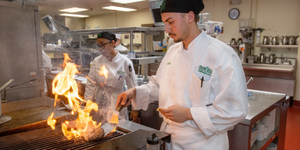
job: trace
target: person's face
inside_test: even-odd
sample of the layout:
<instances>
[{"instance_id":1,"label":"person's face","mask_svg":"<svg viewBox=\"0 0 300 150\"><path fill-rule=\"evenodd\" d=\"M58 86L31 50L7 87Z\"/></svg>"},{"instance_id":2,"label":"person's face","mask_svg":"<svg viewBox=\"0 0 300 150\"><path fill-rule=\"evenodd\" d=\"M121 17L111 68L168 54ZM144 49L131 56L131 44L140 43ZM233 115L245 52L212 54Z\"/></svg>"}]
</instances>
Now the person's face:
<instances>
[{"instance_id":1,"label":"person's face","mask_svg":"<svg viewBox=\"0 0 300 150\"><path fill-rule=\"evenodd\" d=\"M112 53L113 55L114 47L115 41L111 41L107 39L103 38L99 38L98 40L97 38L97 42L98 48L100 53L108 59L110 60L113 57Z\"/></svg>"},{"instance_id":2,"label":"person's face","mask_svg":"<svg viewBox=\"0 0 300 150\"><path fill-rule=\"evenodd\" d=\"M185 40L186 34L187 36L187 31L188 25L186 21L185 14L181 13L163 13L161 14L162 18L163 23L164 21L166 33L169 33L169 36L176 42L181 42L184 38Z\"/></svg>"}]
</instances>

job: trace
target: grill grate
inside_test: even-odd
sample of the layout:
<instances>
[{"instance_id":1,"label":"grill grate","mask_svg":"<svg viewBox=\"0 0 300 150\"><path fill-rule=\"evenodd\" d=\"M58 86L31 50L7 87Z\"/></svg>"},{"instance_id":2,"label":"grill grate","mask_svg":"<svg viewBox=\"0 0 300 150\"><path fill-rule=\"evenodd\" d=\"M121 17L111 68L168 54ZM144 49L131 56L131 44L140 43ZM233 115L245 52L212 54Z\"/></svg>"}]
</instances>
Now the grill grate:
<instances>
[{"instance_id":1,"label":"grill grate","mask_svg":"<svg viewBox=\"0 0 300 150\"><path fill-rule=\"evenodd\" d=\"M0 149L2 150L23 149L29 150L30 149L79 149L77 150L84 149L92 149L96 146L113 139L122 135L121 133L115 132L109 133L107 136L95 141L87 142L83 140L67 140L64 136L62 132L60 127L56 127L56 130L52 130L49 128L44 128L30 131L21 133L4 136L0 137Z\"/></svg>"}]
</instances>

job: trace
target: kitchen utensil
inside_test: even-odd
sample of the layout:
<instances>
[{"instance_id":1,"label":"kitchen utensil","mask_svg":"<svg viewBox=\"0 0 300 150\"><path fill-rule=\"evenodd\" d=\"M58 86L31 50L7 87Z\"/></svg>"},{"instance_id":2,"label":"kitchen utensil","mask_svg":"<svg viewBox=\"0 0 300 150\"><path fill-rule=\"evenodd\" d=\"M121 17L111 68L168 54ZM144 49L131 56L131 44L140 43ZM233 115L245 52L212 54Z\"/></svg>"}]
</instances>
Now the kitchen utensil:
<instances>
[{"instance_id":1,"label":"kitchen utensil","mask_svg":"<svg viewBox=\"0 0 300 150\"><path fill-rule=\"evenodd\" d=\"M262 52L260 55L260 63L264 63L265 61L265 56Z\"/></svg>"},{"instance_id":2,"label":"kitchen utensil","mask_svg":"<svg viewBox=\"0 0 300 150\"><path fill-rule=\"evenodd\" d=\"M269 43L269 41L268 36L264 36L263 39L263 43L262 41L263 45L268 45Z\"/></svg>"},{"instance_id":3,"label":"kitchen utensil","mask_svg":"<svg viewBox=\"0 0 300 150\"><path fill-rule=\"evenodd\" d=\"M295 37L294 36L290 36L288 42L289 45L294 45L295 41Z\"/></svg>"},{"instance_id":4,"label":"kitchen utensil","mask_svg":"<svg viewBox=\"0 0 300 150\"><path fill-rule=\"evenodd\" d=\"M277 36L277 39L278 45L283 45L282 42L282 36Z\"/></svg>"},{"instance_id":5,"label":"kitchen utensil","mask_svg":"<svg viewBox=\"0 0 300 150\"><path fill-rule=\"evenodd\" d=\"M256 55L254 55L253 62L256 63L258 62L258 56Z\"/></svg>"},{"instance_id":6,"label":"kitchen utensil","mask_svg":"<svg viewBox=\"0 0 300 150\"><path fill-rule=\"evenodd\" d=\"M299 45L299 36L297 36L295 44L298 45Z\"/></svg>"},{"instance_id":7,"label":"kitchen utensil","mask_svg":"<svg viewBox=\"0 0 300 150\"><path fill-rule=\"evenodd\" d=\"M269 57L269 63L271 64L275 63L276 58L275 55L276 54L270 54Z\"/></svg>"},{"instance_id":8,"label":"kitchen utensil","mask_svg":"<svg viewBox=\"0 0 300 150\"><path fill-rule=\"evenodd\" d=\"M283 36L282 39L282 45L287 45L288 43L288 41L289 37L287 36Z\"/></svg>"},{"instance_id":9,"label":"kitchen utensil","mask_svg":"<svg viewBox=\"0 0 300 150\"><path fill-rule=\"evenodd\" d=\"M269 36L269 45L273 45L273 41L272 43L273 37L271 36Z\"/></svg>"},{"instance_id":10,"label":"kitchen utensil","mask_svg":"<svg viewBox=\"0 0 300 150\"><path fill-rule=\"evenodd\" d=\"M278 39L277 38L279 37L275 36L277 37L273 37L272 40L272 45L278 45Z\"/></svg>"},{"instance_id":11,"label":"kitchen utensil","mask_svg":"<svg viewBox=\"0 0 300 150\"><path fill-rule=\"evenodd\" d=\"M236 38L232 38L230 42L230 45L237 45L237 43L235 39Z\"/></svg>"},{"instance_id":12,"label":"kitchen utensil","mask_svg":"<svg viewBox=\"0 0 300 150\"><path fill-rule=\"evenodd\" d=\"M265 63L269 64L270 62L269 63L269 58L267 56L265 59Z\"/></svg>"},{"instance_id":13,"label":"kitchen utensil","mask_svg":"<svg viewBox=\"0 0 300 150\"><path fill-rule=\"evenodd\" d=\"M242 38L239 38L238 40L238 44L242 44L243 42Z\"/></svg>"}]
</instances>

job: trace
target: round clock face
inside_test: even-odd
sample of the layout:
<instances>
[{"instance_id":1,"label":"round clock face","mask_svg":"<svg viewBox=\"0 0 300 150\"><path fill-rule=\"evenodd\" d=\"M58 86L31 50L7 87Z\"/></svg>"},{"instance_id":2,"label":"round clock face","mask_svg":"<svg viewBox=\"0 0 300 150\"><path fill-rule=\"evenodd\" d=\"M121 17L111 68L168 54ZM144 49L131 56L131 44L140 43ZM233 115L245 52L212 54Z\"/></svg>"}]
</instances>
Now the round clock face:
<instances>
[{"instance_id":1,"label":"round clock face","mask_svg":"<svg viewBox=\"0 0 300 150\"><path fill-rule=\"evenodd\" d=\"M228 14L230 19L234 20L238 18L240 14L240 11L236 8L234 8L230 10Z\"/></svg>"}]
</instances>

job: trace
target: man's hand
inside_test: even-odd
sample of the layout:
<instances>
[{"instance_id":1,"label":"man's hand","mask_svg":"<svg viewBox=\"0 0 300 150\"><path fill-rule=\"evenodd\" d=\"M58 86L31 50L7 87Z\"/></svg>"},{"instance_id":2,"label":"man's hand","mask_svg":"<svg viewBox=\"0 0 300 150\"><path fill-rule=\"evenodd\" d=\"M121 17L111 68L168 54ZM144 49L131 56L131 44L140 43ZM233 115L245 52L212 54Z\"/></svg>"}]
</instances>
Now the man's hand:
<instances>
[{"instance_id":1,"label":"man's hand","mask_svg":"<svg viewBox=\"0 0 300 150\"><path fill-rule=\"evenodd\" d=\"M131 88L128 90L124 92L119 95L118 96L116 105L116 109L119 105L124 105L124 107L128 107L130 105L131 101L131 100L135 99L136 95L136 90L134 86L133 88Z\"/></svg>"},{"instance_id":2,"label":"man's hand","mask_svg":"<svg viewBox=\"0 0 300 150\"><path fill-rule=\"evenodd\" d=\"M176 105L174 105L167 108L163 109L160 108L159 110L166 118L171 120L172 121L180 123L184 122L188 120L193 120L190 110L190 108L186 108Z\"/></svg>"}]
</instances>

